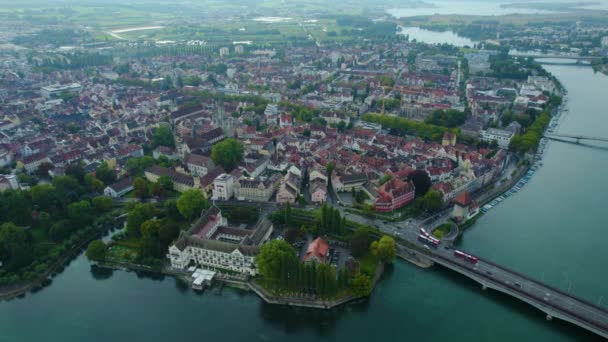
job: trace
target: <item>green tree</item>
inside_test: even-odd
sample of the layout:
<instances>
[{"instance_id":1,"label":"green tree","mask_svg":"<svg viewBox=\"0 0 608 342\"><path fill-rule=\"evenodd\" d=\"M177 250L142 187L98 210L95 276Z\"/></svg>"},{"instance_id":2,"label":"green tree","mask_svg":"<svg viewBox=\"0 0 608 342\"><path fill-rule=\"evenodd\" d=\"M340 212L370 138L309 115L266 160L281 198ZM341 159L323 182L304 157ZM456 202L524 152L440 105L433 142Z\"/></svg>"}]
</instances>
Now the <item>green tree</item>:
<instances>
[{"instance_id":1,"label":"green tree","mask_svg":"<svg viewBox=\"0 0 608 342\"><path fill-rule=\"evenodd\" d=\"M161 226L158 232L158 236L162 246L165 248L174 240L178 237L180 230L178 224L172 221L165 221Z\"/></svg>"},{"instance_id":2,"label":"green tree","mask_svg":"<svg viewBox=\"0 0 608 342\"><path fill-rule=\"evenodd\" d=\"M426 194L432 184L429 176L426 171L422 170L415 170L410 177L410 179L414 185L415 191L416 196L421 196Z\"/></svg>"},{"instance_id":3,"label":"green tree","mask_svg":"<svg viewBox=\"0 0 608 342\"><path fill-rule=\"evenodd\" d=\"M145 237L141 239L140 244L138 256L140 262L149 264L150 259L159 259L162 255L162 250L158 238L152 237Z\"/></svg>"},{"instance_id":4,"label":"green tree","mask_svg":"<svg viewBox=\"0 0 608 342\"><path fill-rule=\"evenodd\" d=\"M425 209L431 212L434 212L442 208L443 202L443 198L442 194L438 191L434 190L430 190L432 191L429 191L424 195L422 199L423 203Z\"/></svg>"},{"instance_id":5,"label":"green tree","mask_svg":"<svg viewBox=\"0 0 608 342\"><path fill-rule=\"evenodd\" d=\"M95 210L99 213L103 213L108 211L112 208L113 202L112 198L108 196L97 196L92 199L92 203Z\"/></svg>"},{"instance_id":6,"label":"green tree","mask_svg":"<svg viewBox=\"0 0 608 342\"><path fill-rule=\"evenodd\" d=\"M105 185L101 180L97 179L94 175L90 174L86 174L84 177L84 183L89 190L92 191L97 192L99 193L104 191Z\"/></svg>"},{"instance_id":7,"label":"green tree","mask_svg":"<svg viewBox=\"0 0 608 342\"><path fill-rule=\"evenodd\" d=\"M194 219L196 216L200 215L202 210L209 207L208 202L201 191L193 189L194 190L188 190L182 193L177 201L177 207L180 213L185 219L190 220Z\"/></svg>"},{"instance_id":8,"label":"green tree","mask_svg":"<svg viewBox=\"0 0 608 342\"><path fill-rule=\"evenodd\" d=\"M21 228L10 222L0 225L0 258L6 263L6 270L11 271L15 271L31 263L32 259L31 251L31 247L29 243L29 236L27 232Z\"/></svg>"},{"instance_id":9,"label":"green tree","mask_svg":"<svg viewBox=\"0 0 608 342\"><path fill-rule=\"evenodd\" d=\"M350 288L354 296L359 297L365 297L370 295L372 290L372 283L369 277L363 274L357 274L350 282Z\"/></svg>"},{"instance_id":10,"label":"green tree","mask_svg":"<svg viewBox=\"0 0 608 342\"><path fill-rule=\"evenodd\" d=\"M142 237L147 238L158 238L159 232L161 228L161 224L159 220L147 220L140 225L140 233Z\"/></svg>"},{"instance_id":11,"label":"green tree","mask_svg":"<svg viewBox=\"0 0 608 342\"><path fill-rule=\"evenodd\" d=\"M179 220L183 219L177 207L177 200L173 199L167 199L163 204L163 208L166 215L168 217L173 220L179 221Z\"/></svg>"},{"instance_id":12,"label":"green tree","mask_svg":"<svg viewBox=\"0 0 608 342\"><path fill-rule=\"evenodd\" d=\"M174 139L172 131L170 126L166 125L162 125L157 127L153 130L153 138L152 140L155 147L160 145L170 147L174 147Z\"/></svg>"},{"instance_id":13,"label":"green tree","mask_svg":"<svg viewBox=\"0 0 608 342\"><path fill-rule=\"evenodd\" d=\"M244 149L243 145L240 141L230 138L216 144L212 148L211 157L216 164L220 165L228 172L232 171L242 160L244 155Z\"/></svg>"},{"instance_id":14,"label":"green tree","mask_svg":"<svg viewBox=\"0 0 608 342\"><path fill-rule=\"evenodd\" d=\"M30 189L30 194L32 202L37 208L39 210L50 212L54 212L57 208L58 201L57 194L54 187L49 184L40 184L35 186Z\"/></svg>"},{"instance_id":15,"label":"green tree","mask_svg":"<svg viewBox=\"0 0 608 342\"><path fill-rule=\"evenodd\" d=\"M111 169L109 168L108 163L104 162L100 164L100 166L96 169L95 176L96 178L100 180L105 184L109 184L113 183L116 179L116 177L115 172Z\"/></svg>"},{"instance_id":16,"label":"green tree","mask_svg":"<svg viewBox=\"0 0 608 342\"><path fill-rule=\"evenodd\" d=\"M382 262L387 263L391 263L395 260L396 256L396 242L392 237L385 235L380 238L380 240L372 242L370 248L371 252L379 258Z\"/></svg>"},{"instance_id":17,"label":"green tree","mask_svg":"<svg viewBox=\"0 0 608 342\"><path fill-rule=\"evenodd\" d=\"M47 231L51 228L52 224L52 219L50 214L46 212L43 211L39 213L38 220L38 227L44 229L42 230Z\"/></svg>"},{"instance_id":18,"label":"green tree","mask_svg":"<svg viewBox=\"0 0 608 342\"><path fill-rule=\"evenodd\" d=\"M167 192L173 190L173 186L174 186L173 182L171 178L167 176L160 176L158 179L157 183L159 183L165 192Z\"/></svg>"},{"instance_id":19,"label":"green tree","mask_svg":"<svg viewBox=\"0 0 608 342\"><path fill-rule=\"evenodd\" d=\"M296 252L294 248L286 242L281 240L272 240L265 243L261 246L258 254L255 258L255 262L260 274L267 279L279 279L281 274L281 261L284 260L295 259L297 262Z\"/></svg>"},{"instance_id":20,"label":"green tree","mask_svg":"<svg viewBox=\"0 0 608 342\"><path fill-rule=\"evenodd\" d=\"M55 222L51 227L49 231L49 236L53 242L60 242L67 238L70 234L72 230L68 221L66 220L62 220Z\"/></svg>"},{"instance_id":21,"label":"green tree","mask_svg":"<svg viewBox=\"0 0 608 342\"><path fill-rule=\"evenodd\" d=\"M71 176L76 179L79 183L83 184L85 175L85 171L84 168L81 163L73 163L68 166L65 171L65 174Z\"/></svg>"},{"instance_id":22,"label":"green tree","mask_svg":"<svg viewBox=\"0 0 608 342\"><path fill-rule=\"evenodd\" d=\"M156 214L155 208L152 204L146 203L144 204L139 204L135 205L133 209L130 210L127 216L127 235L134 237L140 237L140 228L141 224L150 219Z\"/></svg>"},{"instance_id":23,"label":"green tree","mask_svg":"<svg viewBox=\"0 0 608 342\"><path fill-rule=\"evenodd\" d=\"M129 172L131 176L142 176L147 168L155 164L155 160L149 156L144 156L142 157L131 158L127 160L126 167Z\"/></svg>"},{"instance_id":24,"label":"green tree","mask_svg":"<svg viewBox=\"0 0 608 342\"><path fill-rule=\"evenodd\" d=\"M150 183L149 186L149 191L150 195L158 197L162 196L165 194L165 190L160 183L156 182L154 183Z\"/></svg>"},{"instance_id":25,"label":"green tree","mask_svg":"<svg viewBox=\"0 0 608 342\"><path fill-rule=\"evenodd\" d=\"M68 205L67 210L68 212L68 216L76 228L81 228L85 225L89 223L92 218L92 208L90 202L87 200L81 200L83 201L74 202Z\"/></svg>"},{"instance_id":26,"label":"green tree","mask_svg":"<svg viewBox=\"0 0 608 342\"><path fill-rule=\"evenodd\" d=\"M38 179L35 177L28 175L24 173L19 173L17 176L19 182L22 183L29 184L27 185L33 186L37 184L38 183Z\"/></svg>"},{"instance_id":27,"label":"green tree","mask_svg":"<svg viewBox=\"0 0 608 342\"><path fill-rule=\"evenodd\" d=\"M108 246L101 240L93 240L88 246L86 253L87 258L92 261L104 261L106 257L107 253Z\"/></svg>"},{"instance_id":28,"label":"green tree","mask_svg":"<svg viewBox=\"0 0 608 342\"><path fill-rule=\"evenodd\" d=\"M333 162L329 162L326 166L326 170L328 179L331 183L331 178L333 171L335 167Z\"/></svg>"},{"instance_id":29,"label":"green tree","mask_svg":"<svg viewBox=\"0 0 608 342\"><path fill-rule=\"evenodd\" d=\"M144 199L149 197L150 195L149 187L148 185L148 181L143 178L139 177L136 177L133 183L133 190L134 194L137 198Z\"/></svg>"},{"instance_id":30,"label":"green tree","mask_svg":"<svg viewBox=\"0 0 608 342\"><path fill-rule=\"evenodd\" d=\"M27 225L31 223L31 213L32 211L30 202L27 200L22 191L8 190L2 193L2 200L0 203L4 210L3 220L12 222L19 225Z\"/></svg>"},{"instance_id":31,"label":"green tree","mask_svg":"<svg viewBox=\"0 0 608 342\"><path fill-rule=\"evenodd\" d=\"M380 79L379 77L382 86L390 88L394 87L395 81L392 77L388 76L380 76Z\"/></svg>"},{"instance_id":32,"label":"green tree","mask_svg":"<svg viewBox=\"0 0 608 342\"><path fill-rule=\"evenodd\" d=\"M72 202L76 201L79 197L82 190L77 180L70 176L58 176L54 178L52 182L57 192L58 199L65 205Z\"/></svg>"}]
</instances>

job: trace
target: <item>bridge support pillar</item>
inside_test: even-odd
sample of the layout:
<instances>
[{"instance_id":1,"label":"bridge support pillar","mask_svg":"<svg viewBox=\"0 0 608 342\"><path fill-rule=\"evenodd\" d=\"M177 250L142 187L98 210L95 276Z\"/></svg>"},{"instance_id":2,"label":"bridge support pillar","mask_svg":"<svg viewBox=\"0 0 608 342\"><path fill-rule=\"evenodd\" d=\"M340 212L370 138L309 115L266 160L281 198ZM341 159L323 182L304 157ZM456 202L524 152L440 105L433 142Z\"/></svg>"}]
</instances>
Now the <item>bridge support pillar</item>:
<instances>
[{"instance_id":1,"label":"bridge support pillar","mask_svg":"<svg viewBox=\"0 0 608 342\"><path fill-rule=\"evenodd\" d=\"M546 320L551 321L553 318L551 315L547 314L546 316Z\"/></svg>"}]
</instances>

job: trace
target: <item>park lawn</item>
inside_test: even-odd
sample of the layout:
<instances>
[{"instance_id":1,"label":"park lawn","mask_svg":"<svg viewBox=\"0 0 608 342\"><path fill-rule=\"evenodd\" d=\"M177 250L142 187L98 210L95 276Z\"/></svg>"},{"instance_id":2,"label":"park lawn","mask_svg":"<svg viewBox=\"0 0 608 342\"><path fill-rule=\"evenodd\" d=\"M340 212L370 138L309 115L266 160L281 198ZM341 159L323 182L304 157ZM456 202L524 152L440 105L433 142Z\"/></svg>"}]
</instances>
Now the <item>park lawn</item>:
<instances>
[{"instance_id":1,"label":"park lawn","mask_svg":"<svg viewBox=\"0 0 608 342\"><path fill-rule=\"evenodd\" d=\"M379 261L377 257L373 254L370 251L369 253L362 257L358 259L358 260L360 264L360 272L370 277L370 279L373 279L375 275L377 266Z\"/></svg>"},{"instance_id":2,"label":"park lawn","mask_svg":"<svg viewBox=\"0 0 608 342\"><path fill-rule=\"evenodd\" d=\"M136 249L120 245L112 244L108 249L107 259L109 260L121 262L134 262L136 259L138 254Z\"/></svg>"},{"instance_id":3,"label":"park lawn","mask_svg":"<svg viewBox=\"0 0 608 342\"><path fill-rule=\"evenodd\" d=\"M443 238L445 235L449 234L452 225L449 223L445 223L434 229L432 233L433 235L434 236L439 239Z\"/></svg>"}]
</instances>

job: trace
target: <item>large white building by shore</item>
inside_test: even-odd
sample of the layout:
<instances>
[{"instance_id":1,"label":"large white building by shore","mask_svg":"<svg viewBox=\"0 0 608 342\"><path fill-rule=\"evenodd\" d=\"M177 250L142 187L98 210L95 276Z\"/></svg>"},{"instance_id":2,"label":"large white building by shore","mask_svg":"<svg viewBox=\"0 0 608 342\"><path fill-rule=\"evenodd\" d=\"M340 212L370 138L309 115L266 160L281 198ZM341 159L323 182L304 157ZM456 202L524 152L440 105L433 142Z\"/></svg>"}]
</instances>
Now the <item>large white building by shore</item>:
<instances>
[{"instance_id":1,"label":"large white building by shore","mask_svg":"<svg viewBox=\"0 0 608 342\"><path fill-rule=\"evenodd\" d=\"M191 227L187 232L182 232L174 244L170 246L167 255L173 268L185 270L190 266L195 266L217 270L227 270L253 276L257 274L254 259L258 252L258 246L268 239L273 229L271 222L263 218L251 229L236 228L227 226L228 222L222 215L220 210L215 206L204 212L201 216Z\"/></svg>"}]
</instances>

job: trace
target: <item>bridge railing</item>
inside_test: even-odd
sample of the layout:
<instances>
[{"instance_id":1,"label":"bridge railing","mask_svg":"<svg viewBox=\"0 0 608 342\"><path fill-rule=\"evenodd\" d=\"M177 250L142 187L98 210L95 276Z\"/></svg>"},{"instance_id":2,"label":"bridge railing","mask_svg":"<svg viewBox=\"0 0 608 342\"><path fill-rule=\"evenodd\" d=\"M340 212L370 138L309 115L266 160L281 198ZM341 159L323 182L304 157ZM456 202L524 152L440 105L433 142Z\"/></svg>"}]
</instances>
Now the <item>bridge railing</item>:
<instances>
[{"instance_id":1,"label":"bridge railing","mask_svg":"<svg viewBox=\"0 0 608 342\"><path fill-rule=\"evenodd\" d=\"M608 336L608 325L604 322L598 322L590 319L568 309L560 306L552 302L548 302L537 296L526 292L519 288L512 285L500 282L477 270L462 265L440 255L435 255L435 257L444 261L451 265L475 274L500 287L506 288L521 295L533 301L552 308L558 312L562 312L567 316L573 318L602 331ZM573 299L579 300L577 297Z\"/></svg>"},{"instance_id":2,"label":"bridge railing","mask_svg":"<svg viewBox=\"0 0 608 342\"><path fill-rule=\"evenodd\" d=\"M551 285L546 284L528 276L513 270L507 268L490 261L480 258L479 260L510 273L522 278L528 281L547 288L563 296L568 297L579 302L583 303L588 306L592 307L597 310L600 311L608 316L608 311L606 308L599 306L584 299L573 295L566 292Z\"/></svg>"},{"instance_id":3,"label":"bridge railing","mask_svg":"<svg viewBox=\"0 0 608 342\"><path fill-rule=\"evenodd\" d=\"M554 138L552 139L559 138L564 138L582 140L588 140L597 141L608 142L608 138L598 137L588 136L569 134L561 134L549 133L545 133L544 136L548 138Z\"/></svg>"}]
</instances>

